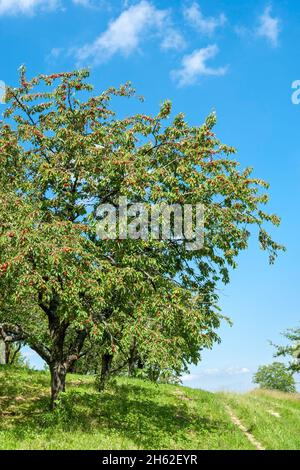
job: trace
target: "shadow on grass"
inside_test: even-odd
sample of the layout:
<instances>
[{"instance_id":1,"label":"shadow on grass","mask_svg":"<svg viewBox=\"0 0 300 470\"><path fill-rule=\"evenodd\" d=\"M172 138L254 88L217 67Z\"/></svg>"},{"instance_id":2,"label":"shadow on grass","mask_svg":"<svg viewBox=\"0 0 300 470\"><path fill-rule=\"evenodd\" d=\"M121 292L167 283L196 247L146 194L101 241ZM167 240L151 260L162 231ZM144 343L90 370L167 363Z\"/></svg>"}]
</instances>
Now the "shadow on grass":
<instances>
[{"instance_id":1,"label":"shadow on grass","mask_svg":"<svg viewBox=\"0 0 300 470\"><path fill-rule=\"evenodd\" d=\"M181 446L189 443L190 433L199 435L199 439L205 433L221 432L226 426L225 422L209 419L194 412L192 407L187 403L179 400L171 393L167 394L161 394L159 387L147 388L133 384L117 385L105 392L99 394L91 388L81 387L71 390L64 394L58 407L54 413L48 412L49 400L45 397L18 404L18 410L17 417L12 420L10 431L20 441L29 434L59 432L74 432L93 433L97 432L112 434L131 440L136 448L161 448L169 442L176 446L176 442ZM14 392L15 385L11 384L10 393Z\"/></svg>"}]
</instances>

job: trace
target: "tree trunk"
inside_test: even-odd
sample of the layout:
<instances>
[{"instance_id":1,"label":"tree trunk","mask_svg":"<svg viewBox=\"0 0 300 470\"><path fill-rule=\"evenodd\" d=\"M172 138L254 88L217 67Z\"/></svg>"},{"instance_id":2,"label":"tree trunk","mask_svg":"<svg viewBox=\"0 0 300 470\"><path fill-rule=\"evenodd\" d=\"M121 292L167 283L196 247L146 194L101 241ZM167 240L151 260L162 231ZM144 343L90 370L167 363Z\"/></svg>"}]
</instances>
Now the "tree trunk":
<instances>
[{"instance_id":1,"label":"tree trunk","mask_svg":"<svg viewBox=\"0 0 300 470\"><path fill-rule=\"evenodd\" d=\"M136 354L136 340L134 337L132 344L130 348L130 352L128 362L128 376L130 377L134 376L135 367L136 359L137 359Z\"/></svg>"},{"instance_id":2,"label":"tree trunk","mask_svg":"<svg viewBox=\"0 0 300 470\"><path fill-rule=\"evenodd\" d=\"M0 341L0 364L10 365L11 346L11 343L10 343L6 341Z\"/></svg>"},{"instance_id":3,"label":"tree trunk","mask_svg":"<svg viewBox=\"0 0 300 470\"><path fill-rule=\"evenodd\" d=\"M5 363L5 343L4 341L0 339L0 364L4 365Z\"/></svg>"},{"instance_id":4,"label":"tree trunk","mask_svg":"<svg viewBox=\"0 0 300 470\"><path fill-rule=\"evenodd\" d=\"M7 342L5 342L5 364L8 365L10 364L11 348L11 344Z\"/></svg>"},{"instance_id":5,"label":"tree trunk","mask_svg":"<svg viewBox=\"0 0 300 470\"><path fill-rule=\"evenodd\" d=\"M55 407L59 398L60 393L65 391L65 386L67 370L65 364L59 362L55 362L50 365L51 381L51 409L53 410Z\"/></svg>"},{"instance_id":6,"label":"tree trunk","mask_svg":"<svg viewBox=\"0 0 300 470\"><path fill-rule=\"evenodd\" d=\"M105 384L110 372L111 368L111 364L113 359L113 355L107 354L103 354L102 359L101 367L101 371L98 385L98 389L99 391L103 391L105 387Z\"/></svg>"}]
</instances>

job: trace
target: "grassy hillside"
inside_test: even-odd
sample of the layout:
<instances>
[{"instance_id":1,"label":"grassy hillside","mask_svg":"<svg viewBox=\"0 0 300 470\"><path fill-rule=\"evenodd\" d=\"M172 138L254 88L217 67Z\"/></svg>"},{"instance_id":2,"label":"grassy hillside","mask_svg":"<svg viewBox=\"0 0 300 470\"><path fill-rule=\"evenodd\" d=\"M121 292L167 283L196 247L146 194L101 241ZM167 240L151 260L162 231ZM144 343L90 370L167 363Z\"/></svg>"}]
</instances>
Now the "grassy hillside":
<instances>
[{"instance_id":1,"label":"grassy hillside","mask_svg":"<svg viewBox=\"0 0 300 470\"><path fill-rule=\"evenodd\" d=\"M226 406L230 407L263 445L268 448L300 448L300 402L297 396L293 397L267 393L259 393L243 395L225 394L217 394L170 385L157 385L139 380L127 379L120 379L104 393L98 395L93 386L93 378L75 375L69 376L68 391L64 396L58 409L54 413L48 412L49 374L42 372L13 370L2 366L0 370L0 449L250 449L254 448L245 435L231 420ZM270 414L270 410L276 414Z\"/></svg>"},{"instance_id":2,"label":"grassy hillside","mask_svg":"<svg viewBox=\"0 0 300 470\"><path fill-rule=\"evenodd\" d=\"M300 394L289 394L272 391L257 390L257 391L242 395L238 394L218 394L223 402L228 404L235 414L256 438L260 442L268 449L289 449L300 450Z\"/></svg>"}]
</instances>

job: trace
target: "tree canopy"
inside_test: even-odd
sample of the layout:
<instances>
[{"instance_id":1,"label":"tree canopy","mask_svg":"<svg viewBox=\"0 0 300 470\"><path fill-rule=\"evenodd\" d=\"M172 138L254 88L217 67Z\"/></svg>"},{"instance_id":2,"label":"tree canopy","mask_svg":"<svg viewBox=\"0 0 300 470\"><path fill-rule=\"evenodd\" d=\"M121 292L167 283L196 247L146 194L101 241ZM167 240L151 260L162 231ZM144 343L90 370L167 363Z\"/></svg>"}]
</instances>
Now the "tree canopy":
<instances>
[{"instance_id":1,"label":"tree canopy","mask_svg":"<svg viewBox=\"0 0 300 470\"><path fill-rule=\"evenodd\" d=\"M285 365L285 364L277 362L272 363L272 364L259 367L253 378L253 382L257 384L264 389L276 390L289 393L296 392L295 381L292 374Z\"/></svg>"},{"instance_id":2,"label":"tree canopy","mask_svg":"<svg viewBox=\"0 0 300 470\"><path fill-rule=\"evenodd\" d=\"M281 356L290 358L289 364L289 368L292 372L296 373L300 373L300 328L290 328L283 333L283 337L288 340L288 344L284 345L275 345L276 349L275 357L279 357Z\"/></svg>"}]
</instances>

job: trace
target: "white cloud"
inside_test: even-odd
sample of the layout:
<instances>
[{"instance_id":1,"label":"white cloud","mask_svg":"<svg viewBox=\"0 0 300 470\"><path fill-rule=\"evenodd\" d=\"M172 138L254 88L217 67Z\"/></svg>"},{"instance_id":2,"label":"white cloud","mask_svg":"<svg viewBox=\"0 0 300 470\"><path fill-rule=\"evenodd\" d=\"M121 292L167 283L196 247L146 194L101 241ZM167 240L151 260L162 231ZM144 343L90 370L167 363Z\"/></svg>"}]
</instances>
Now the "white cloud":
<instances>
[{"instance_id":1,"label":"white cloud","mask_svg":"<svg viewBox=\"0 0 300 470\"><path fill-rule=\"evenodd\" d=\"M143 39L148 37L151 32L162 33L166 24L169 24L169 12L166 10L160 10L147 0L143 0L125 10L113 21L111 21L106 31L101 34L93 43L87 44L75 51L75 54L79 62L90 60L94 63L99 63L104 62L119 52L124 56L128 56L138 49L140 44Z\"/></svg>"},{"instance_id":2,"label":"white cloud","mask_svg":"<svg viewBox=\"0 0 300 470\"><path fill-rule=\"evenodd\" d=\"M56 58L58 58L61 54L63 51L63 49L61 48L53 48L50 53L51 57Z\"/></svg>"},{"instance_id":3,"label":"white cloud","mask_svg":"<svg viewBox=\"0 0 300 470\"><path fill-rule=\"evenodd\" d=\"M245 37L250 36L248 35L252 32L246 27L241 25L238 25L234 27L234 32L239 36L244 38Z\"/></svg>"},{"instance_id":4,"label":"white cloud","mask_svg":"<svg viewBox=\"0 0 300 470\"><path fill-rule=\"evenodd\" d=\"M187 382L197 380L200 376L200 374L186 374L181 377L181 379L183 382Z\"/></svg>"},{"instance_id":5,"label":"white cloud","mask_svg":"<svg viewBox=\"0 0 300 470\"><path fill-rule=\"evenodd\" d=\"M168 27L170 28L167 28L163 39L161 45L162 49L168 50L172 49L177 50L181 50L185 48L186 46L186 42L184 38L181 33L172 27Z\"/></svg>"},{"instance_id":6,"label":"white cloud","mask_svg":"<svg viewBox=\"0 0 300 470\"><path fill-rule=\"evenodd\" d=\"M251 373L250 369L246 367L232 366L229 367L225 368L210 368L204 369L201 371L199 375L222 376L229 376L242 375Z\"/></svg>"},{"instance_id":7,"label":"white cloud","mask_svg":"<svg viewBox=\"0 0 300 470\"><path fill-rule=\"evenodd\" d=\"M53 9L59 6L59 0L0 0L0 15L7 15L24 14L31 15L35 13L39 9Z\"/></svg>"},{"instance_id":8,"label":"white cloud","mask_svg":"<svg viewBox=\"0 0 300 470\"><path fill-rule=\"evenodd\" d=\"M212 35L218 27L220 27L224 25L226 21L226 16L222 13L216 17L205 17L202 12L198 3L194 2L191 6L184 9L184 16L187 21L198 30L201 34L208 35Z\"/></svg>"},{"instance_id":9,"label":"white cloud","mask_svg":"<svg viewBox=\"0 0 300 470\"><path fill-rule=\"evenodd\" d=\"M218 375L220 373L220 369L218 368L207 368L202 371L202 375ZM201 373L200 374L201 376Z\"/></svg>"},{"instance_id":10,"label":"white cloud","mask_svg":"<svg viewBox=\"0 0 300 470\"><path fill-rule=\"evenodd\" d=\"M250 369L249 369L246 367L239 367L234 366L230 367L229 366L226 370L225 368L225 373L229 375L242 375L251 373Z\"/></svg>"},{"instance_id":11,"label":"white cloud","mask_svg":"<svg viewBox=\"0 0 300 470\"><path fill-rule=\"evenodd\" d=\"M116 5L113 5L114 2L112 2L109 0L72 0L72 3L76 6L88 9L92 11L92 10L97 11L104 11L109 12L114 11Z\"/></svg>"},{"instance_id":12,"label":"white cloud","mask_svg":"<svg viewBox=\"0 0 300 470\"><path fill-rule=\"evenodd\" d=\"M270 42L272 46L276 47L278 45L278 41L280 30L280 19L275 17L271 17L271 6L267 6L260 18L259 19L259 24L256 30L257 36L264 37Z\"/></svg>"},{"instance_id":13,"label":"white cloud","mask_svg":"<svg viewBox=\"0 0 300 470\"><path fill-rule=\"evenodd\" d=\"M246 375L251 373L250 369L246 367L231 366L226 368L208 368L200 370L198 374L187 374L182 376L181 379L183 382L187 382L199 380L205 376L218 377L235 376Z\"/></svg>"},{"instance_id":14,"label":"white cloud","mask_svg":"<svg viewBox=\"0 0 300 470\"><path fill-rule=\"evenodd\" d=\"M225 75L227 71L227 67L213 68L207 66L206 63L208 60L214 58L217 54L219 50L216 44L210 45L205 48L195 50L189 55L184 56L181 63L182 67L177 70L173 70L171 73L172 78L178 81L179 86L191 85L196 82L199 77L212 75L217 76Z\"/></svg>"},{"instance_id":15,"label":"white cloud","mask_svg":"<svg viewBox=\"0 0 300 470\"><path fill-rule=\"evenodd\" d=\"M64 49L62 48L52 48L52 49L49 54L45 57L45 61L50 64L57 61L64 51Z\"/></svg>"},{"instance_id":16,"label":"white cloud","mask_svg":"<svg viewBox=\"0 0 300 470\"><path fill-rule=\"evenodd\" d=\"M76 5L89 8L104 9L109 10L111 7L111 3L110 5L109 0L72 0L72 2Z\"/></svg>"},{"instance_id":17,"label":"white cloud","mask_svg":"<svg viewBox=\"0 0 300 470\"><path fill-rule=\"evenodd\" d=\"M72 0L74 4L82 6L89 7L91 6L91 1L89 0Z\"/></svg>"},{"instance_id":18,"label":"white cloud","mask_svg":"<svg viewBox=\"0 0 300 470\"><path fill-rule=\"evenodd\" d=\"M74 4L84 6L91 6L91 1L89 0L72 0Z\"/></svg>"}]
</instances>

